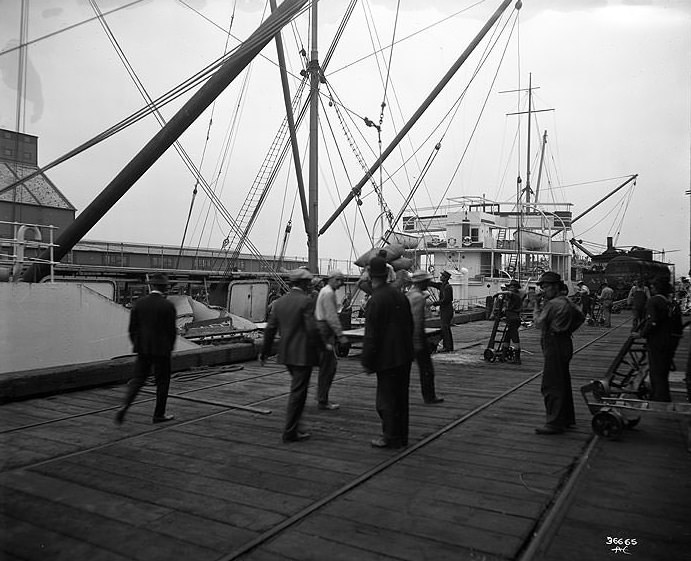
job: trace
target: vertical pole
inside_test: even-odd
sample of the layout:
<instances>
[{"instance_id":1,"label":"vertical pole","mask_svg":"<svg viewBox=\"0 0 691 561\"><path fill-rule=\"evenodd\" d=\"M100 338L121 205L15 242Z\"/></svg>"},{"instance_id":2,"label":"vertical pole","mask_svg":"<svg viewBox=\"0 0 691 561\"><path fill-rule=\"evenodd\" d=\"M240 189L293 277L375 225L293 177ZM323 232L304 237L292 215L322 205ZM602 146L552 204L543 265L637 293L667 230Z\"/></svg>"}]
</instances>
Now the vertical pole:
<instances>
[{"instance_id":1,"label":"vertical pole","mask_svg":"<svg viewBox=\"0 0 691 561\"><path fill-rule=\"evenodd\" d=\"M275 36L281 80L286 111L286 117L289 130L297 182L305 228L309 237L309 214L303 179L303 172L299 154L294 117L292 108L290 90L287 75L287 70L281 32L279 31ZM272 11L276 11L276 0L270 0L270 6ZM285 252L285 246L282 254Z\"/></svg>"},{"instance_id":2,"label":"vertical pole","mask_svg":"<svg viewBox=\"0 0 691 561\"><path fill-rule=\"evenodd\" d=\"M311 53L309 67L311 80L310 107L310 130L309 196L308 266L311 272L315 274L319 273L318 254L318 121L319 87L320 71L318 59L317 40L317 12L318 2L313 2L311 15L312 21Z\"/></svg>"},{"instance_id":3,"label":"vertical pole","mask_svg":"<svg viewBox=\"0 0 691 561\"><path fill-rule=\"evenodd\" d=\"M526 197L526 203L530 203L530 162L531 138L532 94L532 72L529 75L528 102L528 116L527 139L527 158L526 165L527 169L526 176L526 185L525 189Z\"/></svg>"}]
</instances>

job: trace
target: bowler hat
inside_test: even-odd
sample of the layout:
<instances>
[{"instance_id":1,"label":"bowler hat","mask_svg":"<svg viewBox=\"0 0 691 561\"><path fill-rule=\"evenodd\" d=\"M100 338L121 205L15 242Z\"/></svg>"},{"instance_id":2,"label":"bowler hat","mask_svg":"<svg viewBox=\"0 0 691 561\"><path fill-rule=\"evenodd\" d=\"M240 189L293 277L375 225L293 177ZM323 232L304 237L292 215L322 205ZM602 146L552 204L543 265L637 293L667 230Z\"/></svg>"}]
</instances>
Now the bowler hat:
<instances>
[{"instance_id":1,"label":"bowler hat","mask_svg":"<svg viewBox=\"0 0 691 561\"><path fill-rule=\"evenodd\" d=\"M559 274L552 271L547 271L542 275L537 283L538 287L546 283L553 283L557 284L561 283L561 277Z\"/></svg>"},{"instance_id":2,"label":"bowler hat","mask_svg":"<svg viewBox=\"0 0 691 561\"><path fill-rule=\"evenodd\" d=\"M370 260L369 269L369 273L372 278L379 277L379 278L388 276L388 270L386 261L383 257L375 256Z\"/></svg>"},{"instance_id":3,"label":"bowler hat","mask_svg":"<svg viewBox=\"0 0 691 561\"><path fill-rule=\"evenodd\" d=\"M149 284L153 286L164 287L169 286L169 279L165 274L161 273L155 273L149 277Z\"/></svg>"},{"instance_id":4,"label":"bowler hat","mask_svg":"<svg viewBox=\"0 0 691 561\"><path fill-rule=\"evenodd\" d=\"M419 283L427 280L431 280L433 278L431 274L423 270L417 270L419 271L415 271L412 275L412 279L411 279L413 283Z\"/></svg>"},{"instance_id":5,"label":"bowler hat","mask_svg":"<svg viewBox=\"0 0 691 561\"><path fill-rule=\"evenodd\" d=\"M312 280L313 276L311 272L306 269L302 268L298 268L289 272L289 281L294 283L305 280Z\"/></svg>"}]
</instances>

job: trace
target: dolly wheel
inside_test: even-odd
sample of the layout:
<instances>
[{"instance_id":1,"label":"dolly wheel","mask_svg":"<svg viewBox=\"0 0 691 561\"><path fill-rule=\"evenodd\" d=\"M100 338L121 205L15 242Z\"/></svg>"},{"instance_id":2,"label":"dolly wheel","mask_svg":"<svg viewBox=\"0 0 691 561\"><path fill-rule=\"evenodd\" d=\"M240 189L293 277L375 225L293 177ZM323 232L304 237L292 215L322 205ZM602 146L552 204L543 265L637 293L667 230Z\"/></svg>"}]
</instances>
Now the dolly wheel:
<instances>
[{"instance_id":1,"label":"dolly wheel","mask_svg":"<svg viewBox=\"0 0 691 561\"><path fill-rule=\"evenodd\" d=\"M485 358L483 359L490 362L494 362L496 358L493 350L489 348L485 349L483 357Z\"/></svg>"},{"instance_id":2,"label":"dolly wheel","mask_svg":"<svg viewBox=\"0 0 691 561\"><path fill-rule=\"evenodd\" d=\"M608 409L603 409L594 415L591 423L593 431L599 436L605 437L610 440L617 440L621 435L624 428L624 423L620 414L614 410Z\"/></svg>"}]
</instances>

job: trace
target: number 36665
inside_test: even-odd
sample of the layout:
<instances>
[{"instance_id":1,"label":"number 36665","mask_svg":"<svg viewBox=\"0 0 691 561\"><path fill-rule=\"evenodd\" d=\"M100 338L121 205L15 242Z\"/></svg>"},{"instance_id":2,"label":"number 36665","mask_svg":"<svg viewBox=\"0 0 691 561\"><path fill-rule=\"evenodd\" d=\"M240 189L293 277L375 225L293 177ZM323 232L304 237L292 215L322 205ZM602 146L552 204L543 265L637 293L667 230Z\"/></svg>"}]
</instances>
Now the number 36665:
<instances>
[{"instance_id":1,"label":"number 36665","mask_svg":"<svg viewBox=\"0 0 691 561\"><path fill-rule=\"evenodd\" d=\"M606 545L623 545L627 546L629 545L633 546L637 545L637 540L634 538L626 538L612 537L608 536L606 539Z\"/></svg>"}]
</instances>

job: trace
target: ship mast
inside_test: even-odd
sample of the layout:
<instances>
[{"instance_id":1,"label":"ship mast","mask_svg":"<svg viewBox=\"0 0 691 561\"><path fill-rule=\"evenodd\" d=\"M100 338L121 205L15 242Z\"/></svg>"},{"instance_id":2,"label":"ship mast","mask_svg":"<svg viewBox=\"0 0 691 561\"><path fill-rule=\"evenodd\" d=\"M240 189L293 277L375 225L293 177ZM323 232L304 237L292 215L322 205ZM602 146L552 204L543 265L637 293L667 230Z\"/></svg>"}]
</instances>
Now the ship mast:
<instances>
[{"instance_id":1,"label":"ship mast","mask_svg":"<svg viewBox=\"0 0 691 561\"><path fill-rule=\"evenodd\" d=\"M318 266L318 126L319 112L318 114L320 70L318 59L317 40L317 16L318 2L312 2L311 14L312 22L311 52L308 70L311 78L309 143L310 147L308 205L309 210L307 239L308 247L308 265L311 272L315 274L319 273Z\"/></svg>"}]
</instances>

